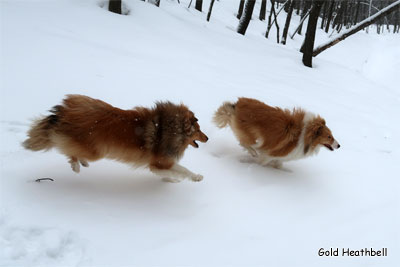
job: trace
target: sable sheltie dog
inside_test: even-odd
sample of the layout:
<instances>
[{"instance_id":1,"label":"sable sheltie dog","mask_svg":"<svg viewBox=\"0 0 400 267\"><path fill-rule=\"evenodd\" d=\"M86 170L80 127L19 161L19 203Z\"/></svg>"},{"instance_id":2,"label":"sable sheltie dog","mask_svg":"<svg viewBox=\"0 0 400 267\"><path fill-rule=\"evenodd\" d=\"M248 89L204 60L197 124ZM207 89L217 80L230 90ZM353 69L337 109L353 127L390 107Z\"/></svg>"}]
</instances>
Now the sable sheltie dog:
<instances>
[{"instance_id":1,"label":"sable sheltie dog","mask_svg":"<svg viewBox=\"0 0 400 267\"><path fill-rule=\"evenodd\" d=\"M281 168L283 161L293 160L303 158L317 153L322 145L332 151L339 148L340 146L333 136L330 130L326 125L324 119L319 116L301 109L293 109L293 111L269 106L257 100L248 98L239 98L236 103L225 102L216 112L213 119L217 126L221 128L229 125L242 146L263 165L268 165L277 168Z\"/></svg>"},{"instance_id":2,"label":"sable sheltie dog","mask_svg":"<svg viewBox=\"0 0 400 267\"><path fill-rule=\"evenodd\" d=\"M182 156L189 144L198 149L197 141L206 142L209 138L202 132L195 116L184 104L176 105L170 102L157 102L153 109L139 107L129 110L123 110L112 106L102 101L81 95L68 95L63 101L62 105L55 106L49 111L53 114L36 120L28 132L29 137L23 144L24 148L36 151L55 148L68 157L72 170L78 173L81 165L88 168L88 162L106 158L112 159L130 164L134 166L148 166L152 172L162 177L164 181L178 182L185 178L189 178L193 181L201 181L203 176L193 173L176 163Z\"/></svg>"}]
</instances>

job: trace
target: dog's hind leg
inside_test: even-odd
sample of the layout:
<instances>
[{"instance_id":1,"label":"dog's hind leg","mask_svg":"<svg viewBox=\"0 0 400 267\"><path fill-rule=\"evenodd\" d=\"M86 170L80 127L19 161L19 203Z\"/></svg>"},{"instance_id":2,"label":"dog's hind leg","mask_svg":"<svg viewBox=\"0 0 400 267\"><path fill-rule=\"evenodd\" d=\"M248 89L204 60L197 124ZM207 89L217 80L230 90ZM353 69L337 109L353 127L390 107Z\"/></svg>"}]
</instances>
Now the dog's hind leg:
<instances>
[{"instance_id":1,"label":"dog's hind leg","mask_svg":"<svg viewBox=\"0 0 400 267\"><path fill-rule=\"evenodd\" d=\"M263 143L262 139L258 138L260 139L256 139L255 144L251 145L246 145L242 143L239 144L246 149L251 155L253 157L257 157L259 156L259 152L258 154L257 149L261 147Z\"/></svg>"},{"instance_id":2,"label":"dog's hind leg","mask_svg":"<svg viewBox=\"0 0 400 267\"><path fill-rule=\"evenodd\" d=\"M71 167L74 172L79 173L80 171L80 166L77 158L72 156L72 158L71 156L69 162L71 165Z\"/></svg>"}]
</instances>

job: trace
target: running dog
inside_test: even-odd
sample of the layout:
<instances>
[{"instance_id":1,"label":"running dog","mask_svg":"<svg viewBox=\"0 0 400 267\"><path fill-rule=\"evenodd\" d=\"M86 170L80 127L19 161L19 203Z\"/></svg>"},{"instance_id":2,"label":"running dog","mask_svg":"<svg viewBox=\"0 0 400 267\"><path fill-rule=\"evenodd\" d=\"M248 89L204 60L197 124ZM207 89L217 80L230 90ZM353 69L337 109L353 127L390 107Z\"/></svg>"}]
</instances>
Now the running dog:
<instances>
[{"instance_id":1,"label":"running dog","mask_svg":"<svg viewBox=\"0 0 400 267\"><path fill-rule=\"evenodd\" d=\"M317 154L322 146L332 151L340 147L339 143L335 140L330 130L326 125L325 120L318 115L299 109L288 110L269 106L257 100L248 98L239 98L236 103L225 102L215 113L213 120L218 127L222 128L229 125L239 141L241 146L245 148L252 156L257 158L258 162L263 165L268 165L277 168L281 168L284 161L294 160Z\"/></svg>"},{"instance_id":2,"label":"running dog","mask_svg":"<svg viewBox=\"0 0 400 267\"><path fill-rule=\"evenodd\" d=\"M196 117L184 104L176 105L170 102L157 102L154 108L137 107L130 110L123 110L112 106L100 100L81 95L68 95L63 101L61 105L54 106L50 111L51 115L35 120L28 133L28 139L22 144L26 149L37 151L55 148L68 157L73 171L78 173L81 165L85 167L89 166L88 162L106 158L124 162L134 166L147 166L154 173L162 177L164 181L173 182L179 182L186 177L194 181L201 181L204 176L192 172L177 163L188 146L199 147L196 141L207 142L208 138L201 130Z\"/></svg>"}]
</instances>

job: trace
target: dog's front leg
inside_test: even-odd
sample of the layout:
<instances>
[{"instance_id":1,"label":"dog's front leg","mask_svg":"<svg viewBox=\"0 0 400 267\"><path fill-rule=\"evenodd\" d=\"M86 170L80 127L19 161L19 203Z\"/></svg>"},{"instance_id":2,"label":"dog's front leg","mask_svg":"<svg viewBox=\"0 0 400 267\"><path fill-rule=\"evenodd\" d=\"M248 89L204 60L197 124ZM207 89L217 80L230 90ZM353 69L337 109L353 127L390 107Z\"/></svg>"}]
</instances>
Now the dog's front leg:
<instances>
[{"instance_id":1,"label":"dog's front leg","mask_svg":"<svg viewBox=\"0 0 400 267\"><path fill-rule=\"evenodd\" d=\"M203 176L199 174L192 173L191 171L184 167L176 163L175 163L173 167L174 170L180 173L186 177L192 180L193 181L197 182L203 180Z\"/></svg>"},{"instance_id":2,"label":"dog's front leg","mask_svg":"<svg viewBox=\"0 0 400 267\"><path fill-rule=\"evenodd\" d=\"M248 152L252 157L257 157L258 155L257 151L252 147L250 146L243 146Z\"/></svg>"},{"instance_id":3,"label":"dog's front leg","mask_svg":"<svg viewBox=\"0 0 400 267\"><path fill-rule=\"evenodd\" d=\"M180 165L175 163L173 166L168 169L162 169L158 168L155 166L150 166L150 170L157 175L162 177L164 182L170 182L177 183L182 181L183 179L188 178L192 180L193 181L201 181L203 178L203 176L196 174L193 173L184 167Z\"/></svg>"},{"instance_id":4,"label":"dog's front leg","mask_svg":"<svg viewBox=\"0 0 400 267\"><path fill-rule=\"evenodd\" d=\"M79 173L80 171L80 166L77 158L75 157L70 157L69 164L70 162L71 167L74 172Z\"/></svg>"},{"instance_id":5,"label":"dog's front leg","mask_svg":"<svg viewBox=\"0 0 400 267\"><path fill-rule=\"evenodd\" d=\"M173 170L173 168L169 169L160 169L156 167L150 167L150 170L155 174L161 177L163 181L168 182L174 183L178 183L182 181L185 177L181 174Z\"/></svg>"}]
</instances>

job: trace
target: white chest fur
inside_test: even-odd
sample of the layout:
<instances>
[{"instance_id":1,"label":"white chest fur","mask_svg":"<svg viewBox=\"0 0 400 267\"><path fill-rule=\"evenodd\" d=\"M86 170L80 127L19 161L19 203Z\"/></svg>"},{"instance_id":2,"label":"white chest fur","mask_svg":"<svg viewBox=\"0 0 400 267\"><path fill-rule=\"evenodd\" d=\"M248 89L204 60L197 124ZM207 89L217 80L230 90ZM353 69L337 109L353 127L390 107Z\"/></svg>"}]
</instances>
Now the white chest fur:
<instances>
[{"instance_id":1,"label":"white chest fur","mask_svg":"<svg viewBox=\"0 0 400 267\"><path fill-rule=\"evenodd\" d=\"M263 151L259 149L260 144L264 143L260 140L257 140L257 144L252 147L256 150L261 164L267 164L273 161L279 161L279 162L295 160L307 157L313 155L317 154L319 152L320 146L317 146L314 150L304 153L304 149L305 145L304 140L305 131L305 127L303 127L297 146L287 155L282 157L274 157L269 155L267 151ZM311 112L306 112L303 121L303 125L305 125L317 116Z\"/></svg>"}]
</instances>

